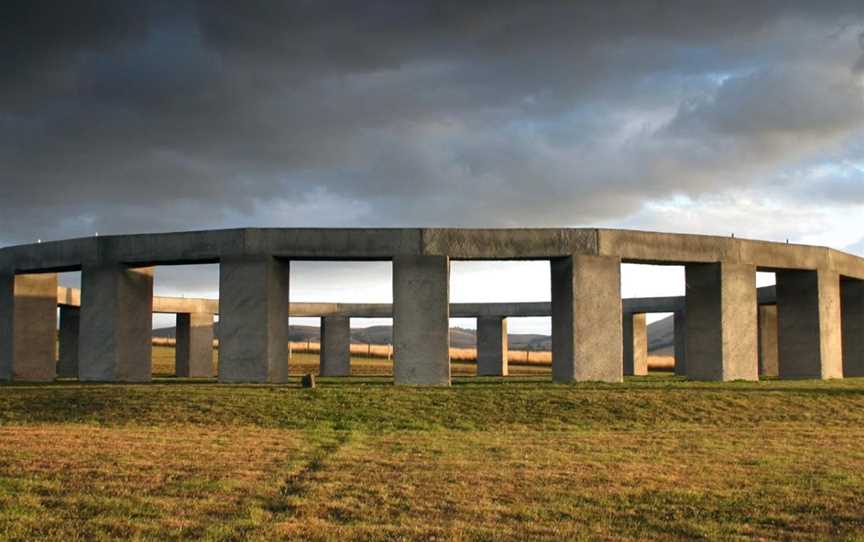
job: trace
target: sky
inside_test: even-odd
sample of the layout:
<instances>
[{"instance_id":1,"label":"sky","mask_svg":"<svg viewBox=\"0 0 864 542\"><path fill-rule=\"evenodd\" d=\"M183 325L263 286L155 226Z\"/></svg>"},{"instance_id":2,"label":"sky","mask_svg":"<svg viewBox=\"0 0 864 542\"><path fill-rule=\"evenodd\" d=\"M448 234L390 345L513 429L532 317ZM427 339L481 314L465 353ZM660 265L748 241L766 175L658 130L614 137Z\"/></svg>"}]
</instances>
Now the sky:
<instances>
[{"instance_id":1,"label":"sky","mask_svg":"<svg viewBox=\"0 0 864 542\"><path fill-rule=\"evenodd\" d=\"M374 1L154 1L150 2L5 0L0 29L0 246L81 236L254 226L285 227L614 227L735 236L826 245L864 255L864 10L860 1L703 1L568 2ZM297 300L390 301L389 264L301 263L292 266L292 297ZM549 300L547 263L453 263L452 301ZM163 295L216 296L218 268L157 269L156 290ZM621 289L626 297L683 293L683 270L624 267ZM543 331L549 322L511 322L511 331Z\"/></svg>"}]
</instances>

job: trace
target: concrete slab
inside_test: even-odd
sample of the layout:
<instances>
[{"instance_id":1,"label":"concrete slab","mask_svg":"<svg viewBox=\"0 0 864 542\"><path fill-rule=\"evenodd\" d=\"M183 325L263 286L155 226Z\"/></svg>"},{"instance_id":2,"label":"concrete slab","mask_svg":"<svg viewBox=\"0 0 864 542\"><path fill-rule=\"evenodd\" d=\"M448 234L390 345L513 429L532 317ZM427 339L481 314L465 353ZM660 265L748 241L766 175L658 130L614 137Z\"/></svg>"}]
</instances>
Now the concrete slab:
<instances>
[{"instance_id":1,"label":"concrete slab","mask_svg":"<svg viewBox=\"0 0 864 542\"><path fill-rule=\"evenodd\" d=\"M59 351L57 369L58 376L64 378L78 378L78 366L80 323L80 308L65 305L60 307L59 316Z\"/></svg>"},{"instance_id":2,"label":"concrete slab","mask_svg":"<svg viewBox=\"0 0 864 542\"><path fill-rule=\"evenodd\" d=\"M288 380L289 262L271 257L242 257L223 260L220 264L220 333L219 382L259 382L282 383Z\"/></svg>"},{"instance_id":3,"label":"concrete slab","mask_svg":"<svg viewBox=\"0 0 864 542\"><path fill-rule=\"evenodd\" d=\"M779 377L779 372L778 323L777 320L777 309L776 305L763 305L759 307L758 319L759 331L759 377Z\"/></svg>"},{"instance_id":4,"label":"concrete slab","mask_svg":"<svg viewBox=\"0 0 864 542\"><path fill-rule=\"evenodd\" d=\"M210 378L216 375L213 362L214 315L206 313L177 313L176 322L175 374L179 377L198 378Z\"/></svg>"},{"instance_id":5,"label":"concrete slab","mask_svg":"<svg viewBox=\"0 0 864 542\"><path fill-rule=\"evenodd\" d=\"M321 319L321 337L320 376L337 376L341 377L350 376L351 372L351 364L350 345L351 341L350 324L350 318L341 316L326 316Z\"/></svg>"},{"instance_id":6,"label":"concrete slab","mask_svg":"<svg viewBox=\"0 0 864 542\"><path fill-rule=\"evenodd\" d=\"M53 273L41 274L24 274L14 275L7 272L0 274L0 379L6 380L39 382L53 380L56 375L56 344L57 318L56 305L57 275Z\"/></svg>"},{"instance_id":7,"label":"concrete slab","mask_svg":"<svg viewBox=\"0 0 864 542\"><path fill-rule=\"evenodd\" d=\"M394 380L397 385L427 385L446 386L450 385L449 336L449 259L441 256L398 256L393 258L393 294Z\"/></svg>"},{"instance_id":8,"label":"concrete slab","mask_svg":"<svg viewBox=\"0 0 864 542\"><path fill-rule=\"evenodd\" d=\"M622 304L620 294L620 258L576 255L570 257L553 259L550 263L552 295L552 377L554 382L596 381L623 382L622 317Z\"/></svg>"},{"instance_id":9,"label":"concrete slab","mask_svg":"<svg viewBox=\"0 0 864 542\"><path fill-rule=\"evenodd\" d=\"M839 275L834 271L820 270L816 271L784 271L776 273L777 292L779 357L779 375L784 378L843 378L840 288Z\"/></svg>"},{"instance_id":10,"label":"concrete slab","mask_svg":"<svg viewBox=\"0 0 864 542\"><path fill-rule=\"evenodd\" d=\"M675 311L673 318L674 332L674 350L675 364L674 371L677 376L687 376L686 349L686 314L684 310Z\"/></svg>"},{"instance_id":11,"label":"concrete slab","mask_svg":"<svg viewBox=\"0 0 864 542\"><path fill-rule=\"evenodd\" d=\"M624 376L644 376L648 374L648 343L646 314L633 314L623 313L623 364Z\"/></svg>"},{"instance_id":12,"label":"concrete slab","mask_svg":"<svg viewBox=\"0 0 864 542\"><path fill-rule=\"evenodd\" d=\"M843 371L845 377L864 377L864 280L846 279L841 282L843 347Z\"/></svg>"},{"instance_id":13,"label":"concrete slab","mask_svg":"<svg viewBox=\"0 0 864 542\"><path fill-rule=\"evenodd\" d=\"M79 379L85 381L148 382L152 377L152 351L151 347L152 323L153 268L129 268L122 264L104 263L84 267L81 274L82 287L81 298L79 349Z\"/></svg>"},{"instance_id":14,"label":"concrete slab","mask_svg":"<svg viewBox=\"0 0 864 542\"><path fill-rule=\"evenodd\" d=\"M716 381L747 380L758 380L758 357L756 271L754 266L746 264L715 263L686 265L686 353L687 375L689 379Z\"/></svg>"},{"instance_id":15,"label":"concrete slab","mask_svg":"<svg viewBox=\"0 0 864 542\"><path fill-rule=\"evenodd\" d=\"M508 354L509 354L508 325L507 318L491 316L477 317L477 376L508 376L509 372Z\"/></svg>"}]
</instances>

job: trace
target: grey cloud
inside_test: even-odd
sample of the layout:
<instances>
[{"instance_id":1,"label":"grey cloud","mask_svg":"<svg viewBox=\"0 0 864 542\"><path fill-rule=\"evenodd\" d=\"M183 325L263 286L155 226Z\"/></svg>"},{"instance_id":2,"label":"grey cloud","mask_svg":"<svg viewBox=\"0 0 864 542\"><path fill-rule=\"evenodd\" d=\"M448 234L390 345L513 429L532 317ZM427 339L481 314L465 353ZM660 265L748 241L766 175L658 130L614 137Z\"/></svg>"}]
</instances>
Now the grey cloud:
<instances>
[{"instance_id":1,"label":"grey cloud","mask_svg":"<svg viewBox=\"0 0 864 542\"><path fill-rule=\"evenodd\" d=\"M81 234L252 225L448 224L475 225L582 224L628 216L650 200L685 192L693 196L754 183L797 161L811 160L861 134L861 87L853 72L861 54L854 25L861 23L857 2L708 2L697 11L685 2L368 2L264 2L253 2L54 3L18 2L4 4L0 61L15 67L0 78L0 239L7 242Z\"/></svg>"}]
</instances>

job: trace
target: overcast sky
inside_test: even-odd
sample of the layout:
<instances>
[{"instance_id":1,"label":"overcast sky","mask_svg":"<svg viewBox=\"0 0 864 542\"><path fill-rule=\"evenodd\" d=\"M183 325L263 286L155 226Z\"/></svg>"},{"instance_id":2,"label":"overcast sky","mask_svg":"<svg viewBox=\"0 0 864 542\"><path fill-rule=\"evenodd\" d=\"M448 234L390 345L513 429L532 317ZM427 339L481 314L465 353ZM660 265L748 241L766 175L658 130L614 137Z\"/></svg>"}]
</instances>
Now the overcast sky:
<instances>
[{"instance_id":1,"label":"overcast sky","mask_svg":"<svg viewBox=\"0 0 864 542\"><path fill-rule=\"evenodd\" d=\"M604 226L741 236L822 244L864 254L864 6L861 2L730 1L526 2L183 1L146 2L5 0L0 25L0 245L100 234L254 226ZM548 300L548 268L540 264L454 264L453 300ZM389 265L296 265L291 292L296 299L388 301L390 297ZM158 292L215 295L218 271L211 267L192 273L182 269L157 271ZM679 268L643 272L626 269L624 295L652 295L684 291Z\"/></svg>"}]
</instances>

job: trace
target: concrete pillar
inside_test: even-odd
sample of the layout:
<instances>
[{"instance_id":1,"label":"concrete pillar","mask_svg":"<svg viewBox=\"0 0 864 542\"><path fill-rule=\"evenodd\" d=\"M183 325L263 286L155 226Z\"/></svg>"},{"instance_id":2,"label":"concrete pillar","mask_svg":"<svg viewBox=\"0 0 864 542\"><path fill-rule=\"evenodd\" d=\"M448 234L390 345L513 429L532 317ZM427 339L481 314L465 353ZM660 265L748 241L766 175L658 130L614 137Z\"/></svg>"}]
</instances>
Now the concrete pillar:
<instances>
[{"instance_id":1,"label":"concrete pillar","mask_svg":"<svg viewBox=\"0 0 864 542\"><path fill-rule=\"evenodd\" d=\"M842 302L843 336L843 371L845 377L864 377L864 280L844 279L841 284Z\"/></svg>"},{"instance_id":2,"label":"concrete pillar","mask_svg":"<svg viewBox=\"0 0 864 542\"><path fill-rule=\"evenodd\" d=\"M687 376L686 363L686 316L684 310L674 312L674 356L675 358L674 371L677 376Z\"/></svg>"},{"instance_id":3,"label":"concrete pillar","mask_svg":"<svg viewBox=\"0 0 864 542\"><path fill-rule=\"evenodd\" d=\"M220 264L220 329L219 382L285 382L288 378L289 273L289 263L269 256L250 256L223 259Z\"/></svg>"},{"instance_id":4,"label":"concrete pillar","mask_svg":"<svg viewBox=\"0 0 864 542\"><path fill-rule=\"evenodd\" d=\"M57 303L57 275L53 273L43 274L15 274L10 271L0 273L0 379L20 381L52 381L56 375Z\"/></svg>"},{"instance_id":5,"label":"concrete pillar","mask_svg":"<svg viewBox=\"0 0 864 542\"><path fill-rule=\"evenodd\" d=\"M84 265L81 275L82 282L79 343L79 381L95 381L146 382L152 379L152 324L153 268L129 268L121 264Z\"/></svg>"},{"instance_id":6,"label":"concrete pillar","mask_svg":"<svg viewBox=\"0 0 864 542\"><path fill-rule=\"evenodd\" d=\"M622 308L620 289L620 258L600 256L575 255L570 257L552 259L550 265L552 294L551 301L552 323L552 377L554 382L595 381L618 382L623 381Z\"/></svg>"},{"instance_id":7,"label":"concrete pillar","mask_svg":"<svg viewBox=\"0 0 864 542\"><path fill-rule=\"evenodd\" d=\"M449 258L445 256L405 256L393 257L393 302L394 380L397 385L441 385L446 386L450 384L449 336Z\"/></svg>"},{"instance_id":8,"label":"concrete pillar","mask_svg":"<svg viewBox=\"0 0 864 542\"><path fill-rule=\"evenodd\" d=\"M646 314L623 314L623 370L625 376L644 376L648 374L648 344Z\"/></svg>"},{"instance_id":9,"label":"concrete pillar","mask_svg":"<svg viewBox=\"0 0 864 542\"><path fill-rule=\"evenodd\" d=\"M776 272L777 293L779 357L779 375L783 378L842 378L843 374L840 287L839 275L832 271L812 271L792 270Z\"/></svg>"},{"instance_id":10,"label":"concrete pillar","mask_svg":"<svg viewBox=\"0 0 864 542\"><path fill-rule=\"evenodd\" d=\"M214 331L213 327L214 315L206 313L177 313L176 321L175 375L179 377L202 378L212 378L215 374L213 360L213 345Z\"/></svg>"},{"instance_id":11,"label":"concrete pillar","mask_svg":"<svg viewBox=\"0 0 864 542\"><path fill-rule=\"evenodd\" d=\"M503 317L491 316L491 317L477 317L477 376L505 376L509 375L508 358L508 326L507 319Z\"/></svg>"},{"instance_id":12,"label":"concrete pillar","mask_svg":"<svg viewBox=\"0 0 864 542\"><path fill-rule=\"evenodd\" d=\"M759 333L758 337L759 351L759 377L779 377L778 323L777 325L777 309L776 305L759 305L758 319Z\"/></svg>"},{"instance_id":13,"label":"concrete pillar","mask_svg":"<svg viewBox=\"0 0 864 542\"><path fill-rule=\"evenodd\" d=\"M65 305L60 307L59 319L59 351L57 371L59 377L68 378L78 378L78 365L80 322L80 311L79 307L67 306Z\"/></svg>"},{"instance_id":14,"label":"concrete pillar","mask_svg":"<svg viewBox=\"0 0 864 542\"><path fill-rule=\"evenodd\" d=\"M326 316L321 318L320 376L351 376L351 367L350 344L351 340L350 331L350 318L343 316Z\"/></svg>"},{"instance_id":15,"label":"concrete pillar","mask_svg":"<svg viewBox=\"0 0 864 542\"><path fill-rule=\"evenodd\" d=\"M686 361L688 378L699 380L728 381L735 380L758 380L758 353L756 271L753 265L726 263L692 264L686 266L686 294L685 298L686 322Z\"/></svg>"}]
</instances>

